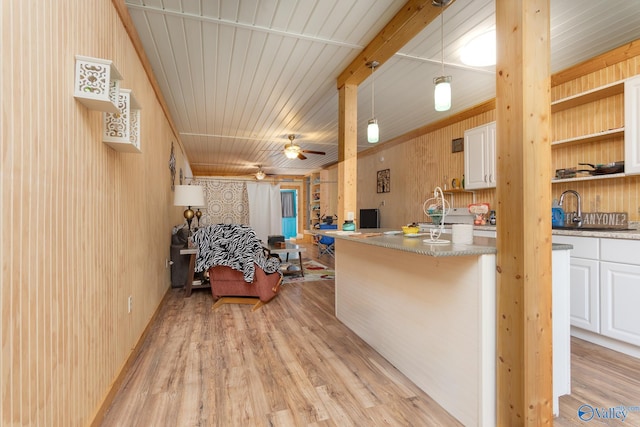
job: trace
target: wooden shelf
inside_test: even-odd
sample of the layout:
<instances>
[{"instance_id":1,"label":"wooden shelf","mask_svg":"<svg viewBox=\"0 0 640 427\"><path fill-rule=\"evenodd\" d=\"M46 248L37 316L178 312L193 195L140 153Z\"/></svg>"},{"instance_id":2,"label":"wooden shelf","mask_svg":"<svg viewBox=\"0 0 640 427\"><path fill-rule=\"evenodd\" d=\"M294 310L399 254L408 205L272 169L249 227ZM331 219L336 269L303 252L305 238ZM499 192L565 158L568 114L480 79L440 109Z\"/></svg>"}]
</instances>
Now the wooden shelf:
<instances>
[{"instance_id":1,"label":"wooden shelf","mask_svg":"<svg viewBox=\"0 0 640 427\"><path fill-rule=\"evenodd\" d=\"M624 91L624 79L601 87L568 97L560 99L551 103L551 112L554 113L578 106L601 99L623 93Z\"/></svg>"},{"instance_id":2,"label":"wooden shelf","mask_svg":"<svg viewBox=\"0 0 640 427\"><path fill-rule=\"evenodd\" d=\"M558 183L569 182L584 181L597 180L608 179L621 178L627 176L625 173L619 173L615 174L608 174L589 176L561 179L552 179L552 184Z\"/></svg>"},{"instance_id":3,"label":"wooden shelf","mask_svg":"<svg viewBox=\"0 0 640 427\"><path fill-rule=\"evenodd\" d=\"M595 142L610 139L624 135L624 127L620 127L622 128L612 129L592 134L584 135L572 138L561 140L551 142L551 146L579 143Z\"/></svg>"}]
</instances>

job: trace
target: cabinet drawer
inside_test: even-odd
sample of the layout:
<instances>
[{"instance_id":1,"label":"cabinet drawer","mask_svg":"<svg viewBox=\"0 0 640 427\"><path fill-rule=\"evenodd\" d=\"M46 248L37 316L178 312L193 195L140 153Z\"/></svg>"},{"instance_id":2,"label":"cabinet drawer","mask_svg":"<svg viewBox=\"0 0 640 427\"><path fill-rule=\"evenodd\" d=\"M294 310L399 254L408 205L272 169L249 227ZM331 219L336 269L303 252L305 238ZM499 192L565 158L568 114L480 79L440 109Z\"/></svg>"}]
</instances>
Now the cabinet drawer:
<instances>
[{"instance_id":1,"label":"cabinet drawer","mask_svg":"<svg viewBox=\"0 0 640 427\"><path fill-rule=\"evenodd\" d=\"M601 260L606 261L636 265L640 265L640 240L609 239L603 238L601 241Z\"/></svg>"},{"instance_id":2,"label":"cabinet drawer","mask_svg":"<svg viewBox=\"0 0 640 427\"><path fill-rule=\"evenodd\" d=\"M599 260L600 250L600 239L592 237L580 237L560 235L553 235L552 238L553 243L573 244L573 248L571 252L571 257Z\"/></svg>"}]
</instances>

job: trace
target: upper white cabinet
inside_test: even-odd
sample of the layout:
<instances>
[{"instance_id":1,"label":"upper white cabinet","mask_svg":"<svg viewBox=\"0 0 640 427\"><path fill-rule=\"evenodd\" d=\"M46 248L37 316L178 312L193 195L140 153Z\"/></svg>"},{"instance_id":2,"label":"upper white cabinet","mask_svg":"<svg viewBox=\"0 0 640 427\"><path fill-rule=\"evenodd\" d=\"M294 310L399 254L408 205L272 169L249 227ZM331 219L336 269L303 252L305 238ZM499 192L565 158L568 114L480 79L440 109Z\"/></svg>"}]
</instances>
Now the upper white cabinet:
<instances>
[{"instance_id":1,"label":"upper white cabinet","mask_svg":"<svg viewBox=\"0 0 640 427\"><path fill-rule=\"evenodd\" d=\"M464 136L464 159L465 181L465 189L474 189L495 188L496 184L496 121L491 123L467 130Z\"/></svg>"},{"instance_id":2,"label":"upper white cabinet","mask_svg":"<svg viewBox=\"0 0 640 427\"><path fill-rule=\"evenodd\" d=\"M640 174L640 75L625 80L624 87L625 117L625 174Z\"/></svg>"}]
</instances>

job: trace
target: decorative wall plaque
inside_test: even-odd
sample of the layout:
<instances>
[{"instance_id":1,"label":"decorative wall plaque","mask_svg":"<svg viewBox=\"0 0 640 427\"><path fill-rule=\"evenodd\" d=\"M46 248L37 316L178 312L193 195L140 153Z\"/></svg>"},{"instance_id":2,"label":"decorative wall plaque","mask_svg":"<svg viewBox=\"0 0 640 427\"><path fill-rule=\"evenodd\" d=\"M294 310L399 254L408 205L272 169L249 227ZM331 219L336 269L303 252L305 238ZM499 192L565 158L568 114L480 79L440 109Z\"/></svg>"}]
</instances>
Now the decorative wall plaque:
<instances>
[{"instance_id":1,"label":"decorative wall plaque","mask_svg":"<svg viewBox=\"0 0 640 427\"><path fill-rule=\"evenodd\" d=\"M386 193L390 192L390 169L386 169L377 172L377 193Z\"/></svg>"}]
</instances>

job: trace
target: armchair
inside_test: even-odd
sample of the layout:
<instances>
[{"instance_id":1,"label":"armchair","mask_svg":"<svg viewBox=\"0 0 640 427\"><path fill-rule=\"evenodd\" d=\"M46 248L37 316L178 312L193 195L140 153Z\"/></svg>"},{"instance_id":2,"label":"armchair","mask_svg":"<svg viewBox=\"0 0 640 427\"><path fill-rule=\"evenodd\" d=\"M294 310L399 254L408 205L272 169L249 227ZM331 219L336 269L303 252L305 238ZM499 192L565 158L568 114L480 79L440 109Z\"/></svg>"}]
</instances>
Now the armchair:
<instances>
[{"instance_id":1,"label":"armchair","mask_svg":"<svg viewBox=\"0 0 640 427\"><path fill-rule=\"evenodd\" d=\"M201 271L208 270L212 294L215 302L214 309L225 303L231 303L254 304L252 312L271 300L278 294L282 280L282 275L279 270L280 264L279 258L269 256L268 250L264 249L252 228L242 225L218 224L199 229L193 236L194 243L198 249L195 271Z\"/></svg>"}]
</instances>

